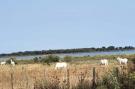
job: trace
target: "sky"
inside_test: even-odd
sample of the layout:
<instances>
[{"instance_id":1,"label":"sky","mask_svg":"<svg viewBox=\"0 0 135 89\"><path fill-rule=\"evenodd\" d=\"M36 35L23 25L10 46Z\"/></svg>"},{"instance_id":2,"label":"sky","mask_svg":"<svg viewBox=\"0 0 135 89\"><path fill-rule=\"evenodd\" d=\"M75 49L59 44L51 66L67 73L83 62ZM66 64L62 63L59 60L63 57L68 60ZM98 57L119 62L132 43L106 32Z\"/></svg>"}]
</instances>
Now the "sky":
<instances>
[{"instance_id":1,"label":"sky","mask_svg":"<svg viewBox=\"0 0 135 89\"><path fill-rule=\"evenodd\" d=\"M46 50L51 49L57 49L78 48L98 47L114 45L115 46L135 46L135 0L0 0L0 53L6 53L22 51Z\"/></svg>"}]
</instances>

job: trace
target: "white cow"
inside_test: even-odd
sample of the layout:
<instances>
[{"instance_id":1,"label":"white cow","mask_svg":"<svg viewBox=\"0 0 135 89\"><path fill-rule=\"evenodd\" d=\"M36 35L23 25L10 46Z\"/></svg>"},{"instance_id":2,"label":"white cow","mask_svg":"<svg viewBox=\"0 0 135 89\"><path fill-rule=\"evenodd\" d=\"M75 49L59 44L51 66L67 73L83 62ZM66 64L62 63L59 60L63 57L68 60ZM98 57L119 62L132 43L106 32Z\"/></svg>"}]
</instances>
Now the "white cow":
<instances>
[{"instance_id":1,"label":"white cow","mask_svg":"<svg viewBox=\"0 0 135 89\"><path fill-rule=\"evenodd\" d=\"M59 62L61 63L56 63L55 68L56 69L60 69L67 68L67 63L65 62Z\"/></svg>"},{"instance_id":2,"label":"white cow","mask_svg":"<svg viewBox=\"0 0 135 89\"><path fill-rule=\"evenodd\" d=\"M7 62L1 62L0 64L3 65L7 64L5 63Z\"/></svg>"},{"instance_id":3,"label":"white cow","mask_svg":"<svg viewBox=\"0 0 135 89\"><path fill-rule=\"evenodd\" d=\"M120 64L127 64L128 60L127 58L122 58L118 57L117 59Z\"/></svg>"},{"instance_id":4,"label":"white cow","mask_svg":"<svg viewBox=\"0 0 135 89\"><path fill-rule=\"evenodd\" d=\"M106 59L101 59L101 64L104 65L108 65L108 60Z\"/></svg>"}]
</instances>

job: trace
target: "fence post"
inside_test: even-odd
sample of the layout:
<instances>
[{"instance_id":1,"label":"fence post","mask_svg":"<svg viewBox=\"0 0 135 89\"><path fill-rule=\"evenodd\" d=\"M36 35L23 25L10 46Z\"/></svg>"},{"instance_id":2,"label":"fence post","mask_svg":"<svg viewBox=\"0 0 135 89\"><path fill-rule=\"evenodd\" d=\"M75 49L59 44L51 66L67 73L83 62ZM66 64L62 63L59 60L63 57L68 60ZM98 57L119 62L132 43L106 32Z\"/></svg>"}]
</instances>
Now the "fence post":
<instances>
[{"instance_id":1,"label":"fence post","mask_svg":"<svg viewBox=\"0 0 135 89\"><path fill-rule=\"evenodd\" d=\"M11 65L11 89L14 89L13 84L13 67Z\"/></svg>"},{"instance_id":2,"label":"fence post","mask_svg":"<svg viewBox=\"0 0 135 89\"><path fill-rule=\"evenodd\" d=\"M70 89L70 85L69 74L69 69L67 69L67 89Z\"/></svg>"},{"instance_id":3,"label":"fence post","mask_svg":"<svg viewBox=\"0 0 135 89\"><path fill-rule=\"evenodd\" d=\"M119 70L117 66L116 69L116 76L119 77Z\"/></svg>"},{"instance_id":4,"label":"fence post","mask_svg":"<svg viewBox=\"0 0 135 89\"><path fill-rule=\"evenodd\" d=\"M28 88L29 84L28 74L26 69L25 67L25 72L26 84L26 89L30 89Z\"/></svg>"},{"instance_id":5,"label":"fence post","mask_svg":"<svg viewBox=\"0 0 135 89\"><path fill-rule=\"evenodd\" d=\"M95 89L96 87L96 68L94 66L93 71L93 76L92 85L92 89Z\"/></svg>"}]
</instances>

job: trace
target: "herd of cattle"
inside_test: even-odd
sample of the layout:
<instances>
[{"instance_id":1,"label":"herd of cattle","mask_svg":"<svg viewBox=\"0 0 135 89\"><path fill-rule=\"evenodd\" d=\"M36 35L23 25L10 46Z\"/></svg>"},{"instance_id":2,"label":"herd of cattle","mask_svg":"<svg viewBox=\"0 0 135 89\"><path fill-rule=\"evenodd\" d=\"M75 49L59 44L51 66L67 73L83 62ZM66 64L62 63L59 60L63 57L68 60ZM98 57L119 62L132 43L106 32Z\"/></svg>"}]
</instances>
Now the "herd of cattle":
<instances>
[{"instance_id":1,"label":"herd of cattle","mask_svg":"<svg viewBox=\"0 0 135 89\"><path fill-rule=\"evenodd\" d=\"M65 62L58 62L60 63L56 63L55 68L56 69L67 68L68 64ZM120 64L125 64L126 65L128 61L128 59L126 58L122 58L118 57L117 60L119 63ZM101 59L100 62L101 65L106 65L104 66L108 65L109 61L108 63L108 59ZM11 65L15 66L15 62L13 60L9 60L11 61ZM1 62L0 64L3 65L7 64L5 63L7 62Z\"/></svg>"}]
</instances>

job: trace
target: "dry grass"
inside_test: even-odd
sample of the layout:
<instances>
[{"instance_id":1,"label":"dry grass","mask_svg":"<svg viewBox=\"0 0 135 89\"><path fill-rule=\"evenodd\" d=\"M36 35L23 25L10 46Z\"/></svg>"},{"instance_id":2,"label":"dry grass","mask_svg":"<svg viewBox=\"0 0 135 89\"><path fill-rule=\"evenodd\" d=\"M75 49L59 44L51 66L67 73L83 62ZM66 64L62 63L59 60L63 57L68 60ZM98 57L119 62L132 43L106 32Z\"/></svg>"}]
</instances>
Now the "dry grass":
<instances>
[{"instance_id":1,"label":"dry grass","mask_svg":"<svg viewBox=\"0 0 135 89\"><path fill-rule=\"evenodd\" d=\"M45 82L49 83L51 85L60 85L62 89L66 89L64 88L62 88L67 86L67 83L69 83L70 87L71 88L77 85L81 80L82 79L86 81L88 81L89 84L91 84L93 73L93 67L96 67L96 77L100 79L106 72L110 70L114 67L118 67L120 66L116 64L118 63L112 63L108 66L106 67L102 65L102 66L97 63L93 64L89 63L78 63L74 64L70 64L68 72L66 69L60 70L55 70L54 67L56 65L52 64L51 66L39 64L35 64L21 65L16 65L15 67L9 66L11 65L0 66L0 89L12 89L13 86L13 89L34 89L34 86L38 87L38 82L40 82L40 84L45 84ZM53 86L55 87L57 86Z\"/></svg>"}]
</instances>

